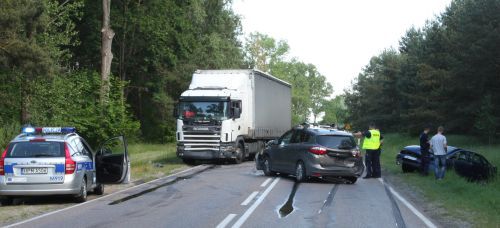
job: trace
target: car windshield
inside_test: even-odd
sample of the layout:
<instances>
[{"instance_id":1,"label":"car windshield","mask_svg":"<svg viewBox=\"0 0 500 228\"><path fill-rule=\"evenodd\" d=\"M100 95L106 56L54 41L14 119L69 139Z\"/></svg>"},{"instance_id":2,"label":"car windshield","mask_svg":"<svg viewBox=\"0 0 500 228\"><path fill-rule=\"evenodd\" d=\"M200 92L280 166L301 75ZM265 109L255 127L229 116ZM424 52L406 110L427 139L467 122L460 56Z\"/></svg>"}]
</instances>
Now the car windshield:
<instances>
[{"instance_id":1,"label":"car windshield","mask_svg":"<svg viewBox=\"0 0 500 228\"><path fill-rule=\"evenodd\" d=\"M195 121L206 121L208 122L212 120L224 120L228 119L228 102L220 101L212 101L196 102L181 102L179 108L180 112L179 114L179 118L185 120L191 119Z\"/></svg>"},{"instance_id":2,"label":"car windshield","mask_svg":"<svg viewBox=\"0 0 500 228\"><path fill-rule=\"evenodd\" d=\"M337 149L352 149L356 147L356 144L354 138L350 136L327 135L326 135L321 135L317 137L317 143L328 148Z\"/></svg>"},{"instance_id":3,"label":"car windshield","mask_svg":"<svg viewBox=\"0 0 500 228\"><path fill-rule=\"evenodd\" d=\"M62 142L57 142L48 141L44 142L18 142L9 144L9 149L6 157L18 158L49 157L64 157L65 155L64 146Z\"/></svg>"}]
</instances>

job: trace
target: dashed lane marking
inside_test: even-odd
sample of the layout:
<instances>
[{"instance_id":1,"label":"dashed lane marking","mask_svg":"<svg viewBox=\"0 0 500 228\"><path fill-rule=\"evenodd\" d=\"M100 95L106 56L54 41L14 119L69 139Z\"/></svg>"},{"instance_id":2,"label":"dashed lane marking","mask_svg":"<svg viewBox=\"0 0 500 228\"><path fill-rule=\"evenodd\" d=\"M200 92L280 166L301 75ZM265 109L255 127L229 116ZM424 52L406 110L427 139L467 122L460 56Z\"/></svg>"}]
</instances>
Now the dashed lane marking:
<instances>
[{"instance_id":1,"label":"dashed lane marking","mask_svg":"<svg viewBox=\"0 0 500 228\"><path fill-rule=\"evenodd\" d=\"M225 228L232 220L233 219L238 215L236 214L229 214L223 221L216 226L216 228Z\"/></svg>"},{"instance_id":2,"label":"dashed lane marking","mask_svg":"<svg viewBox=\"0 0 500 228\"><path fill-rule=\"evenodd\" d=\"M248 198L240 204L243 206L245 206L249 204L259 192L257 191L255 191L248 196L250 197L246 197Z\"/></svg>"},{"instance_id":3,"label":"dashed lane marking","mask_svg":"<svg viewBox=\"0 0 500 228\"><path fill-rule=\"evenodd\" d=\"M266 187L266 186L272 179L273 178L269 178L265 180L260 186L262 187Z\"/></svg>"},{"instance_id":4,"label":"dashed lane marking","mask_svg":"<svg viewBox=\"0 0 500 228\"><path fill-rule=\"evenodd\" d=\"M269 193L276 185L280 179L279 177L275 179L263 193L247 210L236 222L232 227L233 228L238 228L242 226L243 224L254 211L262 202Z\"/></svg>"}]
</instances>

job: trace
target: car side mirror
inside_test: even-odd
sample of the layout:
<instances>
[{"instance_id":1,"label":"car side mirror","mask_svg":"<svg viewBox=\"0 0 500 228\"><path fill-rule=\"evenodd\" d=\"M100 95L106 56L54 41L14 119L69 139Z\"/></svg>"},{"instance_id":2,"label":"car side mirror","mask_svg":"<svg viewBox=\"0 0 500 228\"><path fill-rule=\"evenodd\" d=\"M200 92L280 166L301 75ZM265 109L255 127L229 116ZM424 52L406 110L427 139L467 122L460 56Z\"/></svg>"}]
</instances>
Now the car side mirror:
<instances>
[{"instance_id":1,"label":"car side mirror","mask_svg":"<svg viewBox=\"0 0 500 228\"><path fill-rule=\"evenodd\" d=\"M278 141L276 140L270 140L267 144L267 146L276 145L278 145Z\"/></svg>"}]
</instances>

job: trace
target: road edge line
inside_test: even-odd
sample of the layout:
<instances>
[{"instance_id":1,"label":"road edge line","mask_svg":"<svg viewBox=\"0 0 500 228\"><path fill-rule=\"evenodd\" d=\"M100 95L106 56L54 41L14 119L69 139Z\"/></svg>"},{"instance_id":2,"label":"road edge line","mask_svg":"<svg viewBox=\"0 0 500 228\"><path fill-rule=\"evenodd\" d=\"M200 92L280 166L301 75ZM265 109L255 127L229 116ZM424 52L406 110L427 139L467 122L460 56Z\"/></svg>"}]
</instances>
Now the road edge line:
<instances>
[{"instance_id":1,"label":"road edge line","mask_svg":"<svg viewBox=\"0 0 500 228\"><path fill-rule=\"evenodd\" d=\"M276 178L262 194L245 212L236 222L232 227L233 228L238 228L242 226L243 224L253 212L255 210L274 187L278 182L280 180L279 176L278 178Z\"/></svg>"},{"instance_id":2,"label":"road edge line","mask_svg":"<svg viewBox=\"0 0 500 228\"><path fill-rule=\"evenodd\" d=\"M259 186L262 187L266 187L267 186L270 181L271 183L272 178L268 178Z\"/></svg>"},{"instance_id":3,"label":"road edge line","mask_svg":"<svg viewBox=\"0 0 500 228\"><path fill-rule=\"evenodd\" d=\"M217 225L216 228L225 228L227 225L228 224L238 215L236 214L228 214L228 216L226 216L226 218Z\"/></svg>"},{"instance_id":4,"label":"road edge line","mask_svg":"<svg viewBox=\"0 0 500 228\"><path fill-rule=\"evenodd\" d=\"M390 186L387 185L387 186L392 194L418 217L428 227L433 228L437 228L437 226L433 223L424 215L410 203L397 192ZM383 184L385 184L384 180L381 178L377 179Z\"/></svg>"},{"instance_id":5,"label":"road edge line","mask_svg":"<svg viewBox=\"0 0 500 228\"><path fill-rule=\"evenodd\" d=\"M75 208L81 206L86 205L101 199L105 199L106 198L122 192L140 187L144 185L151 184L151 183L177 175L193 170L197 168L203 167L205 165L197 165L199 166L192 167L188 169L163 177L152 180L138 185L132 186L129 188L123 189L119 191L94 199L68 207L62 208L58 210L39 215L29 219L15 223L10 225L4 226L4 228L9 228L17 226L48 216L64 211Z\"/></svg>"},{"instance_id":6,"label":"road edge line","mask_svg":"<svg viewBox=\"0 0 500 228\"><path fill-rule=\"evenodd\" d=\"M249 204L255 197L259 192L257 191L252 192L240 205L243 206L245 206Z\"/></svg>"}]
</instances>

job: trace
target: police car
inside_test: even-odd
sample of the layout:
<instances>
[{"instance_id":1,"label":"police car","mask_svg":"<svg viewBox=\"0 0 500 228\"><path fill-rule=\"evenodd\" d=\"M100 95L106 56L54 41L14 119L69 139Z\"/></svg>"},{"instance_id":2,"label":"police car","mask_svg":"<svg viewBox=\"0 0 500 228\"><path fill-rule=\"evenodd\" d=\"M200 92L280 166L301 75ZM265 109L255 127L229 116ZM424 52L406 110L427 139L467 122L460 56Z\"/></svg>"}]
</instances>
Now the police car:
<instances>
[{"instance_id":1,"label":"police car","mask_svg":"<svg viewBox=\"0 0 500 228\"><path fill-rule=\"evenodd\" d=\"M126 142L123 136L117 137L107 140L95 153L83 138L78 135L74 127L24 127L21 134L11 141L1 155L0 160L0 196L2 205L8 205L12 203L14 197L25 196L52 195L74 195L76 202L85 202L87 197L87 192L92 191L96 194L100 195L104 193L104 183L122 183L126 177L129 162Z\"/></svg>"}]
</instances>

